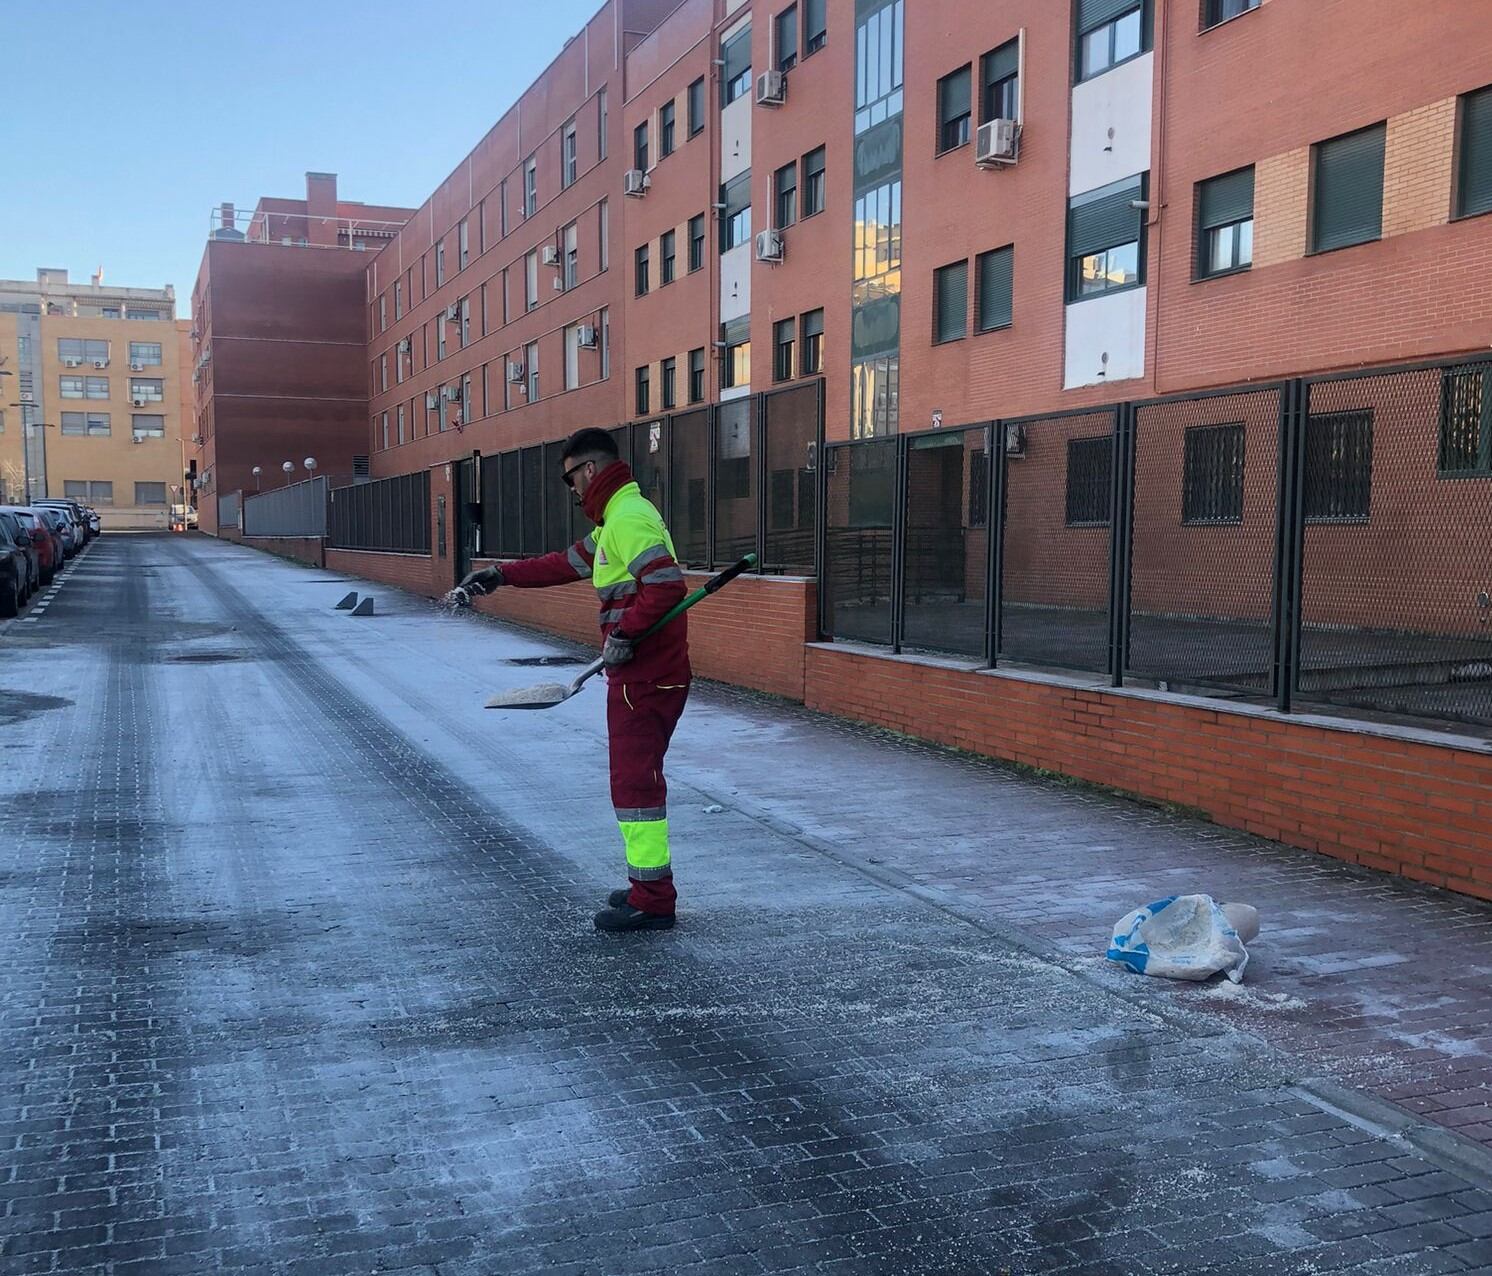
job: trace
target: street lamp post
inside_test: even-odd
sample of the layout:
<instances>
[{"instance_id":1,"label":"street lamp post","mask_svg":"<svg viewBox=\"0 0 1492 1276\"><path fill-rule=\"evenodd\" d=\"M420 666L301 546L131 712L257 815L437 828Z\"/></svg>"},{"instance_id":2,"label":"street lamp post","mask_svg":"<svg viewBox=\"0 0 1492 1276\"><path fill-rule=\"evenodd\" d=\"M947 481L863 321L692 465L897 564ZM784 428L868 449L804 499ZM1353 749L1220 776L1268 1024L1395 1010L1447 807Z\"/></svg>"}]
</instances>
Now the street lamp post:
<instances>
[{"instance_id":1,"label":"street lamp post","mask_svg":"<svg viewBox=\"0 0 1492 1276\"><path fill-rule=\"evenodd\" d=\"M288 460L283 463L281 468L285 475L285 485L288 486L295 467L294 462Z\"/></svg>"},{"instance_id":2,"label":"street lamp post","mask_svg":"<svg viewBox=\"0 0 1492 1276\"><path fill-rule=\"evenodd\" d=\"M256 465L252 469L251 473L255 479L256 485L256 492L261 491L261 480L262 470L260 466Z\"/></svg>"}]
</instances>

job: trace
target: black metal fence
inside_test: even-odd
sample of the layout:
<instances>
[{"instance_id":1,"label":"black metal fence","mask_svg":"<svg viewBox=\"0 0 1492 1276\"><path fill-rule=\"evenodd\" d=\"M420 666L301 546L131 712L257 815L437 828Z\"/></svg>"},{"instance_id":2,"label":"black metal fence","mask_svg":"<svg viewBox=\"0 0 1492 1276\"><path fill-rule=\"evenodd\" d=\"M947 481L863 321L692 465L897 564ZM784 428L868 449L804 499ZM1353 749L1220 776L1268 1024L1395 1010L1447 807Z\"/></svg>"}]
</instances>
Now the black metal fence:
<instances>
[{"instance_id":1,"label":"black metal fence","mask_svg":"<svg viewBox=\"0 0 1492 1276\"><path fill-rule=\"evenodd\" d=\"M693 567L727 566L748 552L757 553L764 571L812 576L816 570L817 468L823 433L823 382L814 382L615 428L610 431L645 495L659 507L671 531L679 561ZM564 549L591 528L560 478L561 440L481 458L480 552L493 557L518 557Z\"/></svg>"},{"instance_id":2,"label":"black metal fence","mask_svg":"<svg viewBox=\"0 0 1492 1276\"><path fill-rule=\"evenodd\" d=\"M327 547L419 554L430 554L430 487L428 470L331 489L327 513Z\"/></svg>"},{"instance_id":3,"label":"black metal fence","mask_svg":"<svg viewBox=\"0 0 1492 1276\"><path fill-rule=\"evenodd\" d=\"M327 533L327 511L331 479L323 476L253 495L245 494L242 505L242 532L247 537L324 537Z\"/></svg>"},{"instance_id":4,"label":"black metal fence","mask_svg":"<svg viewBox=\"0 0 1492 1276\"><path fill-rule=\"evenodd\" d=\"M1013 662L1079 670L1195 694L1253 699L1289 710L1298 701L1443 723L1482 732L1492 727L1492 361L1438 362L1161 398L1082 412L1003 420L824 449L821 628L827 636L972 657L986 664Z\"/></svg>"}]
</instances>

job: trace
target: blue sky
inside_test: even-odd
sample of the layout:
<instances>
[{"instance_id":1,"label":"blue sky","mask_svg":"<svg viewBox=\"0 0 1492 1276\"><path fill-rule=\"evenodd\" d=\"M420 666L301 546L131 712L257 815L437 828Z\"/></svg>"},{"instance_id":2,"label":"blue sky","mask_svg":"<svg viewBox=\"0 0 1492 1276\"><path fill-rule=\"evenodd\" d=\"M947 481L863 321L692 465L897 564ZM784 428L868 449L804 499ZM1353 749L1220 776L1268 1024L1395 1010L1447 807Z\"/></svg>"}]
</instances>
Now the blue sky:
<instances>
[{"instance_id":1,"label":"blue sky","mask_svg":"<svg viewBox=\"0 0 1492 1276\"><path fill-rule=\"evenodd\" d=\"M336 171L342 198L417 207L597 9L602 0L458 0L430 7L412 0L210 2L199 0L0 0L7 66L30 69L7 83L0 108L4 185L0 201L0 278L32 279L37 266L64 267L84 281L102 264L107 284L154 287L176 285L179 314L185 318L213 206L227 200L249 209L260 195L301 197L305 170Z\"/></svg>"}]
</instances>

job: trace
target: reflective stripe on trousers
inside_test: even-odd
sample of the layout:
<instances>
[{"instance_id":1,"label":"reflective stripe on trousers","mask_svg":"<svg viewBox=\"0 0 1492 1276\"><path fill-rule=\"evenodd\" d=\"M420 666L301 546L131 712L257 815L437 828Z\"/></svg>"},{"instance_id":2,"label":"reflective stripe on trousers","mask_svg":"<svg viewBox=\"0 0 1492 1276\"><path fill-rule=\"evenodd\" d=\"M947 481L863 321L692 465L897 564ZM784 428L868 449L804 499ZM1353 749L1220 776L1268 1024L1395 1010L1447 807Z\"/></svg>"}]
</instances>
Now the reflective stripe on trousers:
<instances>
[{"instance_id":1,"label":"reflective stripe on trousers","mask_svg":"<svg viewBox=\"0 0 1492 1276\"><path fill-rule=\"evenodd\" d=\"M612 798L625 849L628 875L634 881L658 881L672 876L663 760L688 696L688 685L663 687L647 683L609 683L607 712Z\"/></svg>"}]
</instances>

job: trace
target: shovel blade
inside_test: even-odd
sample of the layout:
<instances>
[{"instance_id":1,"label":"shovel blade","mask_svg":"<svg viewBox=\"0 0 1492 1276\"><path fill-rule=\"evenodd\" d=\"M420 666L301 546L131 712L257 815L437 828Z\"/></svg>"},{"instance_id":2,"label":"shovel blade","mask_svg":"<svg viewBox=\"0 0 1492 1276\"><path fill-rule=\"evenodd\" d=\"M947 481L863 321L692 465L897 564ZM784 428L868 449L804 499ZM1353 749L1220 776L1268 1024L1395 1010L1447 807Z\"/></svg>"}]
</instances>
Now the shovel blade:
<instances>
[{"instance_id":1,"label":"shovel blade","mask_svg":"<svg viewBox=\"0 0 1492 1276\"><path fill-rule=\"evenodd\" d=\"M574 687L558 683L549 683L497 693L487 701L485 707L491 709L546 709L562 703L574 693Z\"/></svg>"}]
</instances>

